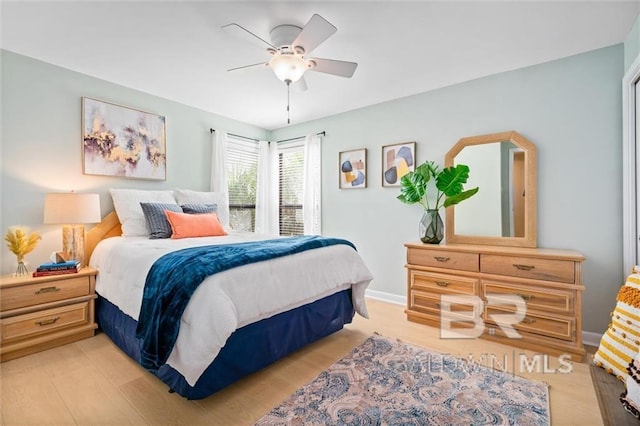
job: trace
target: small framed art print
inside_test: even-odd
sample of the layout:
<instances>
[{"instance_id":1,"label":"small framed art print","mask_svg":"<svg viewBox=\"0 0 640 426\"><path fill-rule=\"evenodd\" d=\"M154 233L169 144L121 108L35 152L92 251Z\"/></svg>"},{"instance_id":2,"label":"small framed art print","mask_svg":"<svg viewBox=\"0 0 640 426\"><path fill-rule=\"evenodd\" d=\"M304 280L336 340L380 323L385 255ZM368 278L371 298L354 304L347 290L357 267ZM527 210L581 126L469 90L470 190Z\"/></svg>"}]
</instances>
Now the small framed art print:
<instances>
[{"instance_id":1,"label":"small framed art print","mask_svg":"<svg viewBox=\"0 0 640 426\"><path fill-rule=\"evenodd\" d=\"M348 151L339 152L339 189L347 189L366 188L367 178L367 170L366 157L367 151L365 148Z\"/></svg>"},{"instance_id":2,"label":"small framed art print","mask_svg":"<svg viewBox=\"0 0 640 426\"><path fill-rule=\"evenodd\" d=\"M415 158L416 142L407 142L397 144L382 146L382 187L395 187L400 186L400 179L406 174L415 170Z\"/></svg>"}]
</instances>

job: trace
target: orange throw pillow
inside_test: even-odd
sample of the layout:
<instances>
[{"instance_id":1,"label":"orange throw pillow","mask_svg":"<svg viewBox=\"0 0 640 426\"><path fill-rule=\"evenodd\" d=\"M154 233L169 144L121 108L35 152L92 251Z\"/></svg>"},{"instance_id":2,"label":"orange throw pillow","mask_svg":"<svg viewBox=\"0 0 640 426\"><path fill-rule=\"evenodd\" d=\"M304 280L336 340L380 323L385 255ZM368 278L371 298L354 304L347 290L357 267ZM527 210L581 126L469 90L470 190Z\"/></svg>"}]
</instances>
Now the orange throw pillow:
<instances>
[{"instance_id":1,"label":"orange throw pillow","mask_svg":"<svg viewBox=\"0 0 640 426\"><path fill-rule=\"evenodd\" d=\"M213 236L222 236L227 235L220 222L216 213L196 214L191 214L179 213L166 210L165 213L172 229L171 239Z\"/></svg>"}]
</instances>

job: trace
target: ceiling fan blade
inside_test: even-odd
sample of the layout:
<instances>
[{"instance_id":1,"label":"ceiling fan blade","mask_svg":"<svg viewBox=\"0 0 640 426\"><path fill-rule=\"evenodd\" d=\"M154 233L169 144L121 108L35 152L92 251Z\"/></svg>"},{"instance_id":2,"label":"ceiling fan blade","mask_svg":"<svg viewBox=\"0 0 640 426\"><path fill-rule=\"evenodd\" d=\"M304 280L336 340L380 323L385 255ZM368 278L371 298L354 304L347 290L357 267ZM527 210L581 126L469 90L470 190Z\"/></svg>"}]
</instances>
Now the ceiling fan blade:
<instances>
[{"instance_id":1,"label":"ceiling fan blade","mask_svg":"<svg viewBox=\"0 0 640 426\"><path fill-rule=\"evenodd\" d=\"M267 48L278 49L270 43L266 41L252 32L239 25L235 23L231 23L221 27L224 31L231 35L235 37L249 42L261 48L265 49Z\"/></svg>"},{"instance_id":2,"label":"ceiling fan blade","mask_svg":"<svg viewBox=\"0 0 640 426\"><path fill-rule=\"evenodd\" d=\"M234 71L245 70L255 68L267 68L269 67L268 63L262 62L260 63L259 63L232 68L227 70L229 72Z\"/></svg>"},{"instance_id":3,"label":"ceiling fan blade","mask_svg":"<svg viewBox=\"0 0 640 426\"><path fill-rule=\"evenodd\" d=\"M310 58L309 60L314 62L316 64L308 70L319 72L340 76L348 78L352 77L358 65L357 63L344 61L327 59L317 58Z\"/></svg>"},{"instance_id":4,"label":"ceiling fan blade","mask_svg":"<svg viewBox=\"0 0 640 426\"><path fill-rule=\"evenodd\" d=\"M296 38L291 44L292 47L300 46L304 49L304 53L308 54L337 31L337 28L318 14L314 14L300 32Z\"/></svg>"},{"instance_id":5,"label":"ceiling fan blade","mask_svg":"<svg viewBox=\"0 0 640 426\"><path fill-rule=\"evenodd\" d=\"M306 81L303 76L298 80L294 83L291 84L291 88L294 90L298 92L302 92L307 91L308 87Z\"/></svg>"}]
</instances>

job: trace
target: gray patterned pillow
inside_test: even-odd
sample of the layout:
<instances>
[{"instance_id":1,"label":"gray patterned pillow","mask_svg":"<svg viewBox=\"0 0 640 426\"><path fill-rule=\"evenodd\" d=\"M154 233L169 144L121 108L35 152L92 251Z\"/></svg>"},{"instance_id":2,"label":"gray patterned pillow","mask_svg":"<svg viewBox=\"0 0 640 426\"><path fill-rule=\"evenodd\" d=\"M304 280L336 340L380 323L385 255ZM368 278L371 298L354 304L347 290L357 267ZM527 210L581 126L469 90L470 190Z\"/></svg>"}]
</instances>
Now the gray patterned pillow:
<instances>
[{"instance_id":1,"label":"gray patterned pillow","mask_svg":"<svg viewBox=\"0 0 640 426\"><path fill-rule=\"evenodd\" d=\"M166 210L182 213L181 207L176 204L162 203L147 203L141 202L140 204L143 211L150 239L161 239L170 238L172 234L172 230L165 213Z\"/></svg>"},{"instance_id":2,"label":"gray patterned pillow","mask_svg":"<svg viewBox=\"0 0 640 426\"><path fill-rule=\"evenodd\" d=\"M190 204L184 204L180 205L184 213L191 214L213 213L217 213L217 204L194 204L188 203Z\"/></svg>"}]
</instances>

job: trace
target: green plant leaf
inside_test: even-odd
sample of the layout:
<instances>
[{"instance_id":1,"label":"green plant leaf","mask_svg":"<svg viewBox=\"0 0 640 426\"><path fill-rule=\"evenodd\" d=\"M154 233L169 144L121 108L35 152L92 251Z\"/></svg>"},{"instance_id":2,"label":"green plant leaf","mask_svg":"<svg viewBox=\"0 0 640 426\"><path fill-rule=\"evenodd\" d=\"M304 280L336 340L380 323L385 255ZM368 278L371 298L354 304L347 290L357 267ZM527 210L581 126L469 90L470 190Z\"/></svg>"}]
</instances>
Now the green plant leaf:
<instances>
[{"instance_id":1,"label":"green plant leaf","mask_svg":"<svg viewBox=\"0 0 640 426\"><path fill-rule=\"evenodd\" d=\"M469 175L469 167L460 163L459 165L443 169L441 173L437 176L436 183L436 187L448 197L451 197L462 193L463 189L463 184L467 182Z\"/></svg>"},{"instance_id":2,"label":"green plant leaf","mask_svg":"<svg viewBox=\"0 0 640 426\"><path fill-rule=\"evenodd\" d=\"M397 198L404 203L409 204L413 204L421 201L425 194L427 181L425 179L424 175L420 172L409 172L401 178L400 182L401 186L400 190L401 194Z\"/></svg>"},{"instance_id":3,"label":"green plant leaf","mask_svg":"<svg viewBox=\"0 0 640 426\"><path fill-rule=\"evenodd\" d=\"M464 191L456 195L451 196L446 198L443 205L445 208L459 203L464 200L469 198L477 193L480 187L477 187L472 189Z\"/></svg>"}]
</instances>

